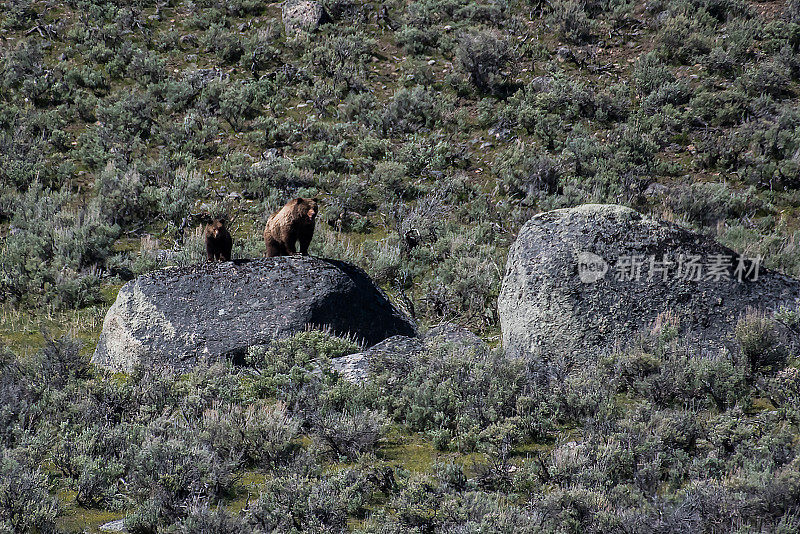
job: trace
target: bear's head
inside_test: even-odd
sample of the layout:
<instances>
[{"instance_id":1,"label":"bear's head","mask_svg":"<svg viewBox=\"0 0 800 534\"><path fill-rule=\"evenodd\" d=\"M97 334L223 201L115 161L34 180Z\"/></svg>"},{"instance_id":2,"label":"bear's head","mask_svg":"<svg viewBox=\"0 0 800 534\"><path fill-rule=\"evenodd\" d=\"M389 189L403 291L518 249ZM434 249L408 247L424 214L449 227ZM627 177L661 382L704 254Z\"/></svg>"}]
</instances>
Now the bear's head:
<instances>
[{"instance_id":1,"label":"bear's head","mask_svg":"<svg viewBox=\"0 0 800 534\"><path fill-rule=\"evenodd\" d=\"M224 230L225 225L224 220L214 219L209 225L208 230L210 235L214 237L214 238L218 238L221 231Z\"/></svg>"},{"instance_id":2,"label":"bear's head","mask_svg":"<svg viewBox=\"0 0 800 534\"><path fill-rule=\"evenodd\" d=\"M316 199L298 198L295 199L296 207L301 216L309 222L313 223L315 220L318 213L318 204Z\"/></svg>"}]
</instances>

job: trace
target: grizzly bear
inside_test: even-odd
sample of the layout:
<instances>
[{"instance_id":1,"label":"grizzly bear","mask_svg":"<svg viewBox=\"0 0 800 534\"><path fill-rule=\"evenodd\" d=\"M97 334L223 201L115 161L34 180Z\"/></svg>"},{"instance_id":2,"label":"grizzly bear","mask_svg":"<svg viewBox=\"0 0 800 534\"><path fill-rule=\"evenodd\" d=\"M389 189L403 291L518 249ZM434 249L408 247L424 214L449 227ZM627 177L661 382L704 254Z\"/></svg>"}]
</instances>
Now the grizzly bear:
<instances>
[{"instance_id":1,"label":"grizzly bear","mask_svg":"<svg viewBox=\"0 0 800 534\"><path fill-rule=\"evenodd\" d=\"M266 256L271 257L297 254L295 245L298 240L300 244L300 254L307 255L309 246L313 235L318 208L316 199L297 198L290 201L282 208L271 216L267 222L264 232L264 237L266 248Z\"/></svg>"},{"instance_id":2,"label":"grizzly bear","mask_svg":"<svg viewBox=\"0 0 800 534\"><path fill-rule=\"evenodd\" d=\"M224 219L214 219L205 227L205 242L208 262L216 260L225 261L230 261L232 248L232 238L226 227Z\"/></svg>"}]
</instances>

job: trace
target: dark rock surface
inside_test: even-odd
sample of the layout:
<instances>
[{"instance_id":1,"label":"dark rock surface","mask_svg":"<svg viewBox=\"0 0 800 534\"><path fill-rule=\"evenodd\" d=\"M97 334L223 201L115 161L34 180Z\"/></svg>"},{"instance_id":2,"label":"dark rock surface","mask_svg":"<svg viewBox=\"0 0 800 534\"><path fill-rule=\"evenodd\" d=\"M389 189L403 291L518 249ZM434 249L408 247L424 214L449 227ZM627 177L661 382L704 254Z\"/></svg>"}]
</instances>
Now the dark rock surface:
<instances>
[{"instance_id":1,"label":"dark rock surface","mask_svg":"<svg viewBox=\"0 0 800 534\"><path fill-rule=\"evenodd\" d=\"M466 329L449 323L445 323L430 329L419 337L412 337L401 335L393 336L361 352L332 359L332 368L340 373L345 379L355 382L366 380L369 374L370 366L375 357L382 354L400 355L410 357L425 350L435 350L439 348L450 348L464 352L473 351L477 353L485 353L489 348L480 337Z\"/></svg>"},{"instance_id":2,"label":"dark rock surface","mask_svg":"<svg viewBox=\"0 0 800 534\"><path fill-rule=\"evenodd\" d=\"M150 366L165 364L179 370L190 369L199 359L240 358L249 346L267 343L273 339L297 333L309 327L330 329L336 335L351 335L361 342L372 345L394 335L416 336L414 324L395 308L362 270L344 262L299 256L200 264L188 267L162 269L140 277L124 285L105 319L102 333L92 361L111 370L129 372L138 364Z\"/></svg>"},{"instance_id":3,"label":"dark rock surface","mask_svg":"<svg viewBox=\"0 0 800 534\"><path fill-rule=\"evenodd\" d=\"M628 208L615 205L585 205L538 214L524 225L510 251L498 304L504 348L509 356L542 356L559 351L568 353L606 351L630 341L638 332L652 330L660 324L676 325L680 333L690 338L693 347L715 349L729 345L737 320L750 309L768 312L783 304L794 305L800 298L800 281L760 267L755 280L753 262L747 261L740 265L738 256L712 239L686 230L674 224L656 221ZM667 281L663 273L649 263L651 256L657 262L666 258L676 264L666 269ZM644 262L637 281L631 257ZM696 280L690 263L701 263L700 280ZM712 276L710 266L716 262L723 274ZM738 280L737 267L744 267L742 281ZM676 266L683 260L681 271Z\"/></svg>"}]
</instances>

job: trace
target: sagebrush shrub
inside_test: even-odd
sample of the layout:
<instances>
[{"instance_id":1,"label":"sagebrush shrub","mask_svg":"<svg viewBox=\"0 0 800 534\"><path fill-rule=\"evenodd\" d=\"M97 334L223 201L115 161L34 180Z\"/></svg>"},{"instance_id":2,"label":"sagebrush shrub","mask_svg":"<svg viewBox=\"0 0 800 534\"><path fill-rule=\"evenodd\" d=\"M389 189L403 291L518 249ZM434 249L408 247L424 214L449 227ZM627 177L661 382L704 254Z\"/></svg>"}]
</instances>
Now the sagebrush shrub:
<instances>
[{"instance_id":1,"label":"sagebrush shrub","mask_svg":"<svg viewBox=\"0 0 800 534\"><path fill-rule=\"evenodd\" d=\"M668 68L662 63L654 52L651 52L639 58L634 65L633 76L633 82L638 93L644 97L659 89L664 85L674 81L674 76Z\"/></svg>"},{"instance_id":2,"label":"sagebrush shrub","mask_svg":"<svg viewBox=\"0 0 800 534\"><path fill-rule=\"evenodd\" d=\"M503 91L507 83L508 75L507 70L512 60L511 50L506 40L497 34L489 31L466 33L460 38L456 51L456 59L472 84L480 91L497 94Z\"/></svg>"},{"instance_id":3,"label":"sagebrush shrub","mask_svg":"<svg viewBox=\"0 0 800 534\"><path fill-rule=\"evenodd\" d=\"M6 531L15 533L30 532L53 533L58 532L55 521L60 509L58 499L50 495L46 477L39 469L34 469L22 464L6 451L2 451L0 458L0 528Z\"/></svg>"},{"instance_id":4,"label":"sagebrush shrub","mask_svg":"<svg viewBox=\"0 0 800 534\"><path fill-rule=\"evenodd\" d=\"M19 196L11 223L17 229L0 244L0 299L27 306L53 303L59 307L82 306L100 301L97 269L102 268L120 231L118 226L109 224L102 216L98 204L94 203L77 208L71 206L72 196L65 192L44 191L39 184L33 184L24 195Z\"/></svg>"},{"instance_id":5,"label":"sagebrush shrub","mask_svg":"<svg viewBox=\"0 0 800 534\"><path fill-rule=\"evenodd\" d=\"M740 319L736 326L735 336L743 354L750 364L753 371L757 371L766 368L777 368L785 363L788 357L786 347L782 342L777 326L773 319L756 314L751 314Z\"/></svg>"},{"instance_id":6,"label":"sagebrush shrub","mask_svg":"<svg viewBox=\"0 0 800 534\"><path fill-rule=\"evenodd\" d=\"M577 0L558 0L552 4L552 8L548 18L551 23L555 25L560 36L571 43L580 45L590 40L592 36L594 27L594 21L588 17L584 8L584 4Z\"/></svg>"}]
</instances>

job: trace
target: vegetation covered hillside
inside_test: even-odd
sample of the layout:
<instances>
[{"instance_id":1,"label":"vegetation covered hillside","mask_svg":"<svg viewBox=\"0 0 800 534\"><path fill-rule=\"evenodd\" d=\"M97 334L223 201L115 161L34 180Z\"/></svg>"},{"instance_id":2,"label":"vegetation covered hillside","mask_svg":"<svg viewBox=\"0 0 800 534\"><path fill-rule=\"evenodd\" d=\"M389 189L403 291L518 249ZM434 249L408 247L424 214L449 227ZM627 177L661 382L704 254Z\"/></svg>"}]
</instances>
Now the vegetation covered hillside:
<instances>
[{"instance_id":1,"label":"vegetation covered hillside","mask_svg":"<svg viewBox=\"0 0 800 534\"><path fill-rule=\"evenodd\" d=\"M800 277L800 2L736 0L554 0L545 2L442 0L372 3L325 0L322 23L312 33L284 29L281 6L252 0L133 2L14 0L0 3L0 462L0 531L91 531L106 520L126 517L129 532L228 532L356 530L364 532L796 532L800 527L800 376L794 350L781 333L800 329L798 310L747 318L737 328L738 351L698 356L666 326L597 362L559 355L545 363L447 351L379 362L377 376L366 386L352 385L327 372L327 359L355 349L350 341L310 332L249 352L249 369L213 366L180 377L147 368L132 376L110 376L87 364L106 311L124 282L161 266L203 261L200 224L204 215L229 217L237 259L263 254L261 231L268 215L295 196L318 197L321 209L311 253L357 263L422 325L454 320L496 343L499 329L496 303L507 251L522 223L539 211L591 202L618 203L711 234L724 244L787 274Z\"/></svg>"}]
</instances>

